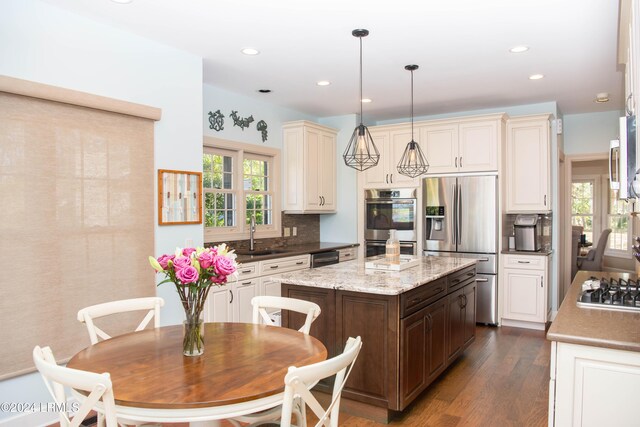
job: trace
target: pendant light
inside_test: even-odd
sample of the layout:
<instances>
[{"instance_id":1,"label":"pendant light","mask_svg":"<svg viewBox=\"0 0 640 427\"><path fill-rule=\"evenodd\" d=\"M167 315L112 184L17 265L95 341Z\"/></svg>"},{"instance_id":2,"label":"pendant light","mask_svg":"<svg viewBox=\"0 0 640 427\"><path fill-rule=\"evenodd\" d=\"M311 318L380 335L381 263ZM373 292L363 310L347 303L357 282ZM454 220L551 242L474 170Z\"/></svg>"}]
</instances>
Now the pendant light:
<instances>
[{"instance_id":1,"label":"pendant light","mask_svg":"<svg viewBox=\"0 0 640 427\"><path fill-rule=\"evenodd\" d=\"M397 169L400 174L414 178L427 172L429 165L425 158L419 145L414 139L413 95L413 72L420 67L417 65L408 65L404 68L411 72L411 140L407 145L399 163Z\"/></svg>"},{"instance_id":2,"label":"pendant light","mask_svg":"<svg viewBox=\"0 0 640 427\"><path fill-rule=\"evenodd\" d=\"M377 165L380 157L379 151L375 145L367 127L363 124L362 105L362 37L366 37L370 32L365 29L356 29L352 31L352 35L359 38L360 44L360 96L359 100L360 104L360 124L355 128L348 144L343 154L343 158L346 165L359 171L363 171Z\"/></svg>"}]
</instances>

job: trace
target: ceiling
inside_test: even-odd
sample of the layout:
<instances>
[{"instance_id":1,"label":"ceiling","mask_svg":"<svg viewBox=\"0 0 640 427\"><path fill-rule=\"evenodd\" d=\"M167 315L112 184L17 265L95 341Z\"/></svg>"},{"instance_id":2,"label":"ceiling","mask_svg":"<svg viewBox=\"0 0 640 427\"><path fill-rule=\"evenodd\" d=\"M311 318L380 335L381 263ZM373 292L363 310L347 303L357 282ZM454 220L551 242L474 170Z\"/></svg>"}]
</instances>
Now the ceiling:
<instances>
[{"instance_id":1,"label":"ceiling","mask_svg":"<svg viewBox=\"0 0 640 427\"><path fill-rule=\"evenodd\" d=\"M318 117L356 113L359 108L359 41L350 34L356 28L367 28L371 34L363 39L363 97L373 100L363 106L365 122L410 117L410 72L404 69L405 65L416 64L420 67L414 74L414 114L418 116L554 101L564 114L572 114L623 109L623 75L617 63L618 2L610 0L395 0L172 0L137 0L125 5L108 0L45 0L49 3L93 19L195 54L203 58L204 83ZM611 101L603 104L593 102L598 92L609 92ZM240 52L245 47L257 48L261 54L249 57ZM529 45L529 51L517 54L508 51L517 45ZM328 80L332 84L323 87L315 85L318 80ZM542 80L528 80L535 73L545 74ZM271 89L271 94L258 93L258 89Z\"/></svg>"}]
</instances>

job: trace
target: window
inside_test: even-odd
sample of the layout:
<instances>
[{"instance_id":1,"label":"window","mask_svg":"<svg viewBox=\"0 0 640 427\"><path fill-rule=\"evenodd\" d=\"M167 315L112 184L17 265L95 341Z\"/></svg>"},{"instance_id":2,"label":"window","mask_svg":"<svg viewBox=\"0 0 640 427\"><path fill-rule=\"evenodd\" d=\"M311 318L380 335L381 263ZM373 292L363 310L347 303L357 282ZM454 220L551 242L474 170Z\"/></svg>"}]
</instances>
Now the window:
<instances>
[{"instance_id":1,"label":"window","mask_svg":"<svg viewBox=\"0 0 640 427\"><path fill-rule=\"evenodd\" d=\"M279 194L279 185L280 151L272 148L205 137L203 160L203 189L205 228L205 242L214 242L245 239L249 237L249 225L252 215L256 220L256 238L279 237L281 217Z\"/></svg>"},{"instance_id":2,"label":"window","mask_svg":"<svg viewBox=\"0 0 640 427\"><path fill-rule=\"evenodd\" d=\"M622 200L617 200L617 191L609 189L608 194L608 209L605 228L610 228L612 231L608 239L607 252L613 255L616 254L626 256L630 253L630 239L629 234L630 214L632 211L632 204Z\"/></svg>"},{"instance_id":3,"label":"window","mask_svg":"<svg viewBox=\"0 0 640 427\"><path fill-rule=\"evenodd\" d=\"M571 196L571 203L572 225L577 226L582 226L587 241L593 241L594 229L595 203L596 184L594 179L581 179L572 181Z\"/></svg>"},{"instance_id":4,"label":"window","mask_svg":"<svg viewBox=\"0 0 640 427\"><path fill-rule=\"evenodd\" d=\"M237 225L236 190L233 184L234 164L234 153L226 150L214 149L206 151L203 156L203 190L205 227L234 227Z\"/></svg>"}]
</instances>

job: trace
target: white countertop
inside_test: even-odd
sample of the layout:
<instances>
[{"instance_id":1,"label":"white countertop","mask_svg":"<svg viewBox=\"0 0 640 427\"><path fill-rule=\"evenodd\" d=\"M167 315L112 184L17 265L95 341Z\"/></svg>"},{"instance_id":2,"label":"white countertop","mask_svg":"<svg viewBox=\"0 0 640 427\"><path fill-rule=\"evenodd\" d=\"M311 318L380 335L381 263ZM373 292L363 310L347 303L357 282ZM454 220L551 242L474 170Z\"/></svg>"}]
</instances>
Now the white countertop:
<instances>
[{"instance_id":1,"label":"white countertop","mask_svg":"<svg viewBox=\"0 0 640 427\"><path fill-rule=\"evenodd\" d=\"M367 258L349 261L318 268L302 270L269 277L274 281L296 285L389 295L397 295L477 263L475 259L463 258L426 256L421 258L419 265L400 271L387 271L371 269L364 269Z\"/></svg>"}]
</instances>

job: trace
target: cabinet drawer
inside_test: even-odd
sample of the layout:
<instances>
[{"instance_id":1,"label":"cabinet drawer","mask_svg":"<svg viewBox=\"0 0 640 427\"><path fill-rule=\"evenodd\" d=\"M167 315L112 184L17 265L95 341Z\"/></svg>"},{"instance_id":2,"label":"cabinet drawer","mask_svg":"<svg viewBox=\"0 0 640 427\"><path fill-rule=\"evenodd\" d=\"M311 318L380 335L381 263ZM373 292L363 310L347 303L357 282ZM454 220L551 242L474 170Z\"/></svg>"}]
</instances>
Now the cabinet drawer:
<instances>
[{"instance_id":1,"label":"cabinet drawer","mask_svg":"<svg viewBox=\"0 0 640 427\"><path fill-rule=\"evenodd\" d=\"M448 277L447 292L449 293L461 288L475 281L476 271L476 266L466 268L458 272L453 273Z\"/></svg>"},{"instance_id":2,"label":"cabinet drawer","mask_svg":"<svg viewBox=\"0 0 640 427\"><path fill-rule=\"evenodd\" d=\"M240 264L238 267L238 280L240 281L258 276L259 272L258 263L253 261L252 263Z\"/></svg>"},{"instance_id":3,"label":"cabinet drawer","mask_svg":"<svg viewBox=\"0 0 640 427\"><path fill-rule=\"evenodd\" d=\"M342 262L355 259L357 258L357 249L356 247L352 247L350 248L346 248L340 249L338 250L339 254L339 262Z\"/></svg>"},{"instance_id":4,"label":"cabinet drawer","mask_svg":"<svg viewBox=\"0 0 640 427\"><path fill-rule=\"evenodd\" d=\"M298 256L282 258L265 261L260 261L260 275L270 274L305 269L310 267L310 255L301 255L303 256Z\"/></svg>"},{"instance_id":5,"label":"cabinet drawer","mask_svg":"<svg viewBox=\"0 0 640 427\"><path fill-rule=\"evenodd\" d=\"M401 319L417 311L446 294L447 285L445 277L423 285L410 291L401 294L400 305L401 303Z\"/></svg>"},{"instance_id":6,"label":"cabinet drawer","mask_svg":"<svg viewBox=\"0 0 640 427\"><path fill-rule=\"evenodd\" d=\"M547 257L543 256L512 255L504 255L504 267L507 268L530 269L539 270L544 270L546 267L546 261Z\"/></svg>"}]
</instances>

